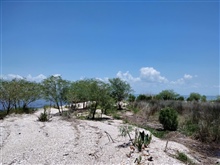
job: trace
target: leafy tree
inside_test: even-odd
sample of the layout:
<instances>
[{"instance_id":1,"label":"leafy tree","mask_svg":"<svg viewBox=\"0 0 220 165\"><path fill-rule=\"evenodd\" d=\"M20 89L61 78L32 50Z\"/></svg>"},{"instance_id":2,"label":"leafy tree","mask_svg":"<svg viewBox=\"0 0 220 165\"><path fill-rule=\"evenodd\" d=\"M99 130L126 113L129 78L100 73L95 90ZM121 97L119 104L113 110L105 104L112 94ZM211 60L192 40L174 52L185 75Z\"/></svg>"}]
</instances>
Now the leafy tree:
<instances>
[{"instance_id":1,"label":"leafy tree","mask_svg":"<svg viewBox=\"0 0 220 165\"><path fill-rule=\"evenodd\" d=\"M159 99L164 100L176 100L179 96L180 95L176 93L172 90L163 90L163 91L159 93L156 97Z\"/></svg>"},{"instance_id":2,"label":"leafy tree","mask_svg":"<svg viewBox=\"0 0 220 165\"><path fill-rule=\"evenodd\" d=\"M89 93L90 81L89 79L85 79L83 80L79 80L75 82L72 82L69 89L68 94L68 95L67 99L69 103L74 103L83 102L84 104L83 103L83 108L87 108L85 106L85 102L88 101L89 101Z\"/></svg>"},{"instance_id":3,"label":"leafy tree","mask_svg":"<svg viewBox=\"0 0 220 165\"><path fill-rule=\"evenodd\" d=\"M136 100L139 101L147 101L152 99L152 96L143 94L140 94L137 98Z\"/></svg>"},{"instance_id":4,"label":"leafy tree","mask_svg":"<svg viewBox=\"0 0 220 165\"><path fill-rule=\"evenodd\" d=\"M41 89L39 84L35 82L31 82L26 80L21 79L23 80L18 81L20 88L20 93L19 91L20 95L19 102L21 102L21 105L24 111L25 110L27 109L29 104L39 99L40 99L41 95Z\"/></svg>"},{"instance_id":5,"label":"leafy tree","mask_svg":"<svg viewBox=\"0 0 220 165\"><path fill-rule=\"evenodd\" d=\"M220 102L220 95L217 96L215 101L218 102Z\"/></svg>"},{"instance_id":6,"label":"leafy tree","mask_svg":"<svg viewBox=\"0 0 220 165\"><path fill-rule=\"evenodd\" d=\"M104 111L106 111L106 109L111 108L111 99L109 93L110 90L109 85L99 80L95 79L88 79L87 81L89 82L87 90L88 94L88 100L92 102L92 103L89 108L90 109L91 117L93 120L95 117L96 110L99 104L100 107L101 105L101 110Z\"/></svg>"},{"instance_id":7,"label":"leafy tree","mask_svg":"<svg viewBox=\"0 0 220 165\"><path fill-rule=\"evenodd\" d=\"M184 101L184 97L182 96L180 96L176 99L180 101Z\"/></svg>"},{"instance_id":8,"label":"leafy tree","mask_svg":"<svg viewBox=\"0 0 220 165\"><path fill-rule=\"evenodd\" d=\"M112 102L111 104L110 89L109 84L107 84L103 82L96 79L83 79L85 80L80 80L75 82L71 84L69 92L68 97L69 102L90 102L89 106L86 108L89 108L92 120L93 118L94 120L95 116L96 110L99 104L100 107L101 105L101 109L105 114L106 110L106 109L111 108Z\"/></svg>"},{"instance_id":9,"label":"leafy tree","mask_svg":"<svg viewBox=\"0 0 220 165\"><path fill-rule=\"evenodd\" d=\"M40 98L40 88L39 84L34 82L30 82L24 79L14 79L10 81L2 80L1 81L1 85L0 89L1 89L0 101L4 109L8 111L7 112L8 114L11 109L23 108L22 109L27 112L29 104L35 101Z\"/></svg>"},{"instance_id":10,"label":"leafy tree","mask_svg":"<svg viewBox=\"0 0 220 165\"><path fill-rule=\"evenodd\" d=\"M133 94L129 94L128 99L128 100L130 103L134 102L136 98Z\"/></svg>"},{"instance_id":11,"label":"leafy tree","mask_svg":"<svg viewBox=\"0 0 220 165\"><path fill-rule=\"evenodd\" d=\"M48 101L54 102L58 109L60 114L61 114L62 107L63 103L67 100L66 97L68 90L69 86L69 82L65 80L62 79L61 76L51 76L46 79L43 80L42 85L43 93L43 97Z\"/></svg>"},{"instance_id":12,"label":"leafy tree","mask_svg":"<svg viewBox=\"0 0 220 165\"><path fill-rule=\"evenodd\" d=\"M119 78L112 78L114 79L109 79L111 91L111 95L115 100L118 104L118 109L122 110L120 109L122 109L120 102L124 99L127 98L129 94L132 90L130 86L130 84L129 84L125 81L124 81Z\"/></svg>"},{"instance_id":13,"label":"leafy tree","mask_svg":"<svg viewBox=\"0 0 220 165\"><path fill-rule=\"evenodd\" d=\"M204 95L201 96L201 101L204 102L208 101L207 100L206 98L208 98Z\"/></svg>"},{"instance_id":14,"label":"leafy tree","mask_svg":"<svg viewBox=\"0 0 220 165\"><path fill-rule=\"evenodd\" d=\"M1 81L0 88L0 101L2 105L4 110L7 110L7 113L8 115L13 106L13 98L12 100L13 94L13 88L12 84L8 81L2 79Z\"/></svg>"},{"instance_id":15,"label":"leafy tree","mask_svg":"<svg viewBox=\"0 0 220 165\"><path fill-rule=\"evenodd\" d=\"M110 88L109 84L102 82L100 84L101 96L99 104L101 108L102 113L106 114L107 112L107 110L112 110L114 109L113 104L114 106L114 100L110 95Z\"/></svg>"},{"instance_id":16,"label":"leafy tree","mask_svg":"<svg viewBox=\"0 0 220 165\"><path fill-rule=\"evenodd\" d=\"M187 101L199 101L201 99L201 95L198 93L193 93L195 92L191 93L190 94L190 95L187 99Z\"/></svg>"}]
</instances>

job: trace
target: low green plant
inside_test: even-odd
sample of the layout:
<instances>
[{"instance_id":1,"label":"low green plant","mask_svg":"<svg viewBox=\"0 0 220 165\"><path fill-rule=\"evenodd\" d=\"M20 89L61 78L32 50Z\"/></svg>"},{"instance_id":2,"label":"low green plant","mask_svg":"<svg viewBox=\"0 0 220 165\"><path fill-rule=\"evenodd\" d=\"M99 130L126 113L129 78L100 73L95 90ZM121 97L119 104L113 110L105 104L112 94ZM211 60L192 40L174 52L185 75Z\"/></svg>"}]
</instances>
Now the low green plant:
<instances>
[{"instance_id":1,"label":"low green plant","mask_svg":"<svg viewBox=\"0 0 220 165\"><path fill-rule=\"evenodd\" d=\"M39 115L38 120L42 122L46 122L50 120L49 119L48 115L46 111L47 110L45 106L44 108L44 112L40 114L40 117Z\"/></svg>"},{"instance_id":2,"label":"low green plant","mask_svg":"<svg viewBox=\"0 0 220 165\"><path fill-rule=\"evenodd\" d=\"M68 111L63 111L62 116L62 117L67 118L71 118L70 112Z\"/></svg>"},{"instance_id":3,"label":"low green plant","mask_svg":"<svg viewBox=\"0 0 220 165\"><path fill-rule=\"evenodd\" d=\"M121 119L120 115L116 113L113 113L112 116L114 119Z\"/></svg>"},{"instance_id":4,"label":"low green plant","mask_svg":"<svg viewBox=\"0 0 220 165\"><path fill-rule=\"evenodd\" d=\"M0 111L0 120L4 119L7 115L7 111Z\"/></svg>"},{"instance_id":5,"label":"low green plant","mask_svg":"<svg viewBox=\"0 0 220 165\"><path fill-rule=\"evenodd\" d=\"M124 119L123 120L123 124L125 124L129 123L128 119L126 118Z\"/></svg>"},{"instance_id":6,"label":"low green plant","mask_svg":"<svg viewBox=\"0 0 220 165\"><path fill-rule=\"evenodd\" d=\"M123 126L119 126L120 137L121 136L126 137L128 135L130 139L131 142L132 140L130 134L130 133L133 129L133 127L129 125L121 125Z\"/></svg>"},{"instance_id":7,"label":"low green plant","mask_svg":"<svg viewBox=\"0 0 220 165\"><path fill-rule=\"evenodd\" d=\"M136 114L139 112L139 109L135 107L133 108L132 109L133 113Z\"/></svg>"},{"instance_id":8,"label":"low green plant","mask_svg":"<svg viewBox=\"0 0 220 165\"><path fill-rule=\"evenodd\" d=\"M199 125L195 123L194 124L192 120L188 120L184 122L182 128L181 127L181 132L188 136L191 136L198 132L199 129Z\"/></svg>"},{"instance_id":9,"label":"low green plant","mask_svg":"<svg viewBox=\"0 0 220 165\"><path fill-rule=\"evenodd\" d=\"M178 151L177 154L176 158L181 161L187 164L192 165L194 164L192 160L189 158L188 157L185 153L181 152Z\"/></svg>"},{"instance_id":10,"label":"low green plant","mask_svg":"<svg viewBox=\"0 0 220 165\"><path fill-rule=\"evenodd\" d=\"M77 119L84 120L88 119L87 118L86 116L78 116Z\"/></svg>"},{"instance_id":11,"label":"low green plant","mask_svg":"<svg viewBox=\"0 0 220 165\"><path fill-rule=\"evenodd\" d=\"M145 129L150 131L155 137L160 138L164 138L166 135L167 133L168 135L169 131L159 130L153 129L155 128L148 127L144 127Z\"/></svg>"},{"instance_id":12,"label":"low green plant","mask_svg":"<svg viewBox=\"0 0 220 165\"><path fill-rule=\"evenodd\" d=\"M140 155L139 157L135 159L134 163L137 163L135 164L140 165L142 160L142 157Z\"/></svg>"},{"instance_id":13,"label":"low green plant","mask_svg":"<svg viewBox=\"0 0 220 165\"><path fill-rule=\"evenodd\" d=\"M165 130L176 131L178 126L178 122L177 117L178 119L178 115L176 111L177 110L175 110L171 108L167 107L165 108L164 108L160 111L159 118L160 123L162 124Z\"/></svg>"},{"instance_id":14,"label":"low green plant","mask_svg":"<svg viewBox=\"0 0 220 165\"><path fill-rule=\"evenodd\" d=\"M140 132L136 130L135 133L135 137L134 144L137 148L140 153L142 151L142 147L147 147L150 143L152 139L152 134L148 135L147 133L146 135L144 131Z\"/></svg>"}]
</instances>

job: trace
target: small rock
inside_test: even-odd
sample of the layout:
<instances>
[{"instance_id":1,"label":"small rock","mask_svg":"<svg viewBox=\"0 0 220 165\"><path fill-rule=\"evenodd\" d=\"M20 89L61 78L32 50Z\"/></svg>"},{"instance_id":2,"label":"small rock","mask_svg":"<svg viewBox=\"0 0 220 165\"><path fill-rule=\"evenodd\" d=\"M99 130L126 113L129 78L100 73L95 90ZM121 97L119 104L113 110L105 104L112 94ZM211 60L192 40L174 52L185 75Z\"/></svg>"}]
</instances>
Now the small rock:
<instances>
[{"instance_id":1,"label":"small rock","mask_svg":"<svg viewBox=\"0 0 220 165\"><path fill-rule=\"evenodd\" d=\"M131 153L125 155L129 158L131 157Z\"/></svg>"},{"instance_id":2,"label":"small rock","mask_svg":"<svg viewBox=\"0 0 220 165\"><path fill-rule=\"evenodd\" d=\"M153 157L149 157L148 160L149 161L153 161Z\"/></svg>"},{"instance_id":3,"label":"small rock","mask_svg":"<svg viewBox=\"0 0 220 165\"><path fill-rule=\"evenodd\" d=\"M142 154L144 156L149 156L150 155L149 152L145 151L143 151Z\"/></svg>"}]
</instances>

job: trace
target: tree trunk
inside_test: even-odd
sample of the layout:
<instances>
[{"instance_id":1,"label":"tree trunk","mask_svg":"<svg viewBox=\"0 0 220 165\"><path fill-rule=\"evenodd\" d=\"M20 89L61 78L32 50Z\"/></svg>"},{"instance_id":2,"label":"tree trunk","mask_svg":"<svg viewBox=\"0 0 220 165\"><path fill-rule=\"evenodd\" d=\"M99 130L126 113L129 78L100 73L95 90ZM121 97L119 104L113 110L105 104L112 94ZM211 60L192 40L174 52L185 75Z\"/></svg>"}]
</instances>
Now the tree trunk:
<instances>
[{"instance_id":1,"label":"tree trunk","mask_svg":"<svg viewBox=\"0 0 220 165\"><path fill-rule=\"evenodd\" d=\"M119 101L118 103L118 110L122 110L122 107Z\"/></svg>"},{"instance_id":2,"label":"tree trunk","mask_svg":"<svg viewBox=\"0 0 220 165\"><path fill-rule=\"evenodd\" d=\"M7 116L10 112L11 107L10 109L11 106L11 103L10 98L8 103L7 110Z\"/></svg>"},{"instance_id":3,"label":"tree trunk","mask_svg":"<svg viewBox=\"0 0 220 165\"><path fill-rule=\"evenodd\" d=\"M97 105L97 104L98 103L95 103L94 110L92 106L92 111L93 115L92 113L92 118L94 121L96 111Z\"/></svg>"},{"instance_id":4,"label":"tree trunk","mask_svg":"<svg viewBox=\"0 0 220 165\"><path fill-rule=\"evenodd\" d=\"M61 111L63 114L63 105L61 100L60 103Z\"/></svg>"},{"instance_id":5,"label":"tree trunk","mask_svg":"<svg viewBox=\"0 0 220 165\"><path fill-rule=\"evenodd\" d=\"M59 111L60 115L62 114L60 110L60 107L58 102L56 102L57 107Z\"/></svg>"}]
</instances>

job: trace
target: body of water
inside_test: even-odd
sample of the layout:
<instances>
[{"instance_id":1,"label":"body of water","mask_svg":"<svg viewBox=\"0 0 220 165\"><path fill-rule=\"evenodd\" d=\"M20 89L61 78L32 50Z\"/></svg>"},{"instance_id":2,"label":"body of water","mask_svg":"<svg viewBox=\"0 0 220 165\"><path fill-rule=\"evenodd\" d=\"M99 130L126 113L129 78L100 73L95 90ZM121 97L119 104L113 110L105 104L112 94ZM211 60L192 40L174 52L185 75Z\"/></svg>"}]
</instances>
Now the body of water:
<instances>
[{"instance_id":1,"label":"body of water","mask_svg":"<svg viewBox=\"0 0 220 165\"><path fill-rule=\"evenodd\" d=\"M47 101L43 99L40 99L35 101L31 103L30 103L28 107L37 108L41 108L45 106L46 105L50 105L50 102ZM3 107L1 103L0 106L0 110L3 110Z\"/></svg>"}]
</instances>

